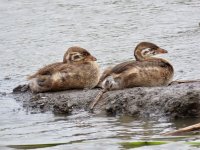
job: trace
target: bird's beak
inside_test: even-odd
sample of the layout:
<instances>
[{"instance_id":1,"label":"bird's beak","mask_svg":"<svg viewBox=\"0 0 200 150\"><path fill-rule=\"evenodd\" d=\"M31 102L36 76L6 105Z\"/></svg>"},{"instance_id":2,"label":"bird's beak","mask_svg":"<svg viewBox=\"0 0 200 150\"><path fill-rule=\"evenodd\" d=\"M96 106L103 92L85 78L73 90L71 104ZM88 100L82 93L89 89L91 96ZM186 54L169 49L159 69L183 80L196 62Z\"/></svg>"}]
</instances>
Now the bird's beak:
<instances>
[{"instance_id":1,"label":"bird's beak","mask_svg":"<svg viewBox=\"0 0 200 150\"><path fill-rule=\"evenodd\" d=\"M97 60L94 56L90 55L85 59L88 61L96 61Z\"/></svg>"},{"instance_id":2,"label":"bird's beak","mask_svg":"<svg viewBox=\"0 0 200 150\"><path fill-rule=\"evenodd\" d=\"M158 54L161 54L168 53L168 51L161 48L158 48L157 51Z\"/></svg>"}]
</instances>

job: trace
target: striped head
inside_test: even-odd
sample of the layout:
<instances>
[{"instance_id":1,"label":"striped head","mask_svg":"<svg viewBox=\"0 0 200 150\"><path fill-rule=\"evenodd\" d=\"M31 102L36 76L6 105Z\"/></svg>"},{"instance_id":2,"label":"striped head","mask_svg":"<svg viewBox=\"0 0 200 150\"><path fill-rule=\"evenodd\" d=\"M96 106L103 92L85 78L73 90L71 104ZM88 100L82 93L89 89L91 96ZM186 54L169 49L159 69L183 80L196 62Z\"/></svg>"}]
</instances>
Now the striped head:
<instances>
[{"instance_id":1,"label":"striped head","mask_svg":"<svg viewBox=\"0 0 200 150\"><path fill-rule=\"evenodd\" d=\"M168 53L167 51L163 49L152 43L148 42L142 42L138 44L135 49L134 54L135 57L137 61L141 61L153 56L159 54Z\"/></svg>"},{"instance_id":2,"label":"striped head","mask_svg":"<svg viewBox=\"0 0 200 150\"><path fill-rule=\"evenodd\" d=\"M63 58L63 63L81 63L93 61L94 61L98 60L93 56L86 50L80 47L73 46L75 47L70 47L65 54Z\"/></svg>"}]
</instances>

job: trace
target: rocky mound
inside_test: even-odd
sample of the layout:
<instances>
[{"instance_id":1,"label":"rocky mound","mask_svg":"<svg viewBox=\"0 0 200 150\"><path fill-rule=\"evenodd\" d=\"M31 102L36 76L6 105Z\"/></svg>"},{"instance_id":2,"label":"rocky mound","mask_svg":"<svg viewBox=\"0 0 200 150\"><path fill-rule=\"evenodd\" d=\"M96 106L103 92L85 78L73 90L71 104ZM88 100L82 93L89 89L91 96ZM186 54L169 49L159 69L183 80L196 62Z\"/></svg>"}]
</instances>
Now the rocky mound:
<instances>
[{"instance_id":1,"label":"rocky mound","mask_svg":"<svg viewBox=\"0 0 200 150\"><path fill-rule=\"evenodd\" d=\"M105 113L109 115L130 115L136 117L158 117L165 116L170 118L189 117L200 117L200 82L176 83L166 87L140 87L121 90L111 91L104 93L101 99L94 109L94 113ZM73 111L78 110L83 110L89 111L89 105L96 96L101 89L94 89L86 91L82 90L71 90L59 92L44 93L34 94L29 91L26 85L22 86L19 86L13 90L13 94L14 98L22 103L24 107L29 108L34 111L39 111L43 112L47 111L51 111L57 114L68 114Z\"/></svg>"}]
</instances>

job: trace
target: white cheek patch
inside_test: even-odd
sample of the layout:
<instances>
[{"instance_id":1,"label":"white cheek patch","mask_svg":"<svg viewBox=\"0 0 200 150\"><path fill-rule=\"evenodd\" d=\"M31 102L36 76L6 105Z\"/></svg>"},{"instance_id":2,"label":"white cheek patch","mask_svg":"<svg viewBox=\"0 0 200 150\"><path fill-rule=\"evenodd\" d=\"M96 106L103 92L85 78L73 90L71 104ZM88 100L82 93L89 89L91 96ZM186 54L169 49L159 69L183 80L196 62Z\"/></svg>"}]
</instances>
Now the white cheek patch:
<instances>
[{"instance_id":1,"label":"white cheek patch","mask_svg":"<svg viewBox=\"0 0 200 150\"><path fill-rule=\"evenodd\" d=\"M83 59L81 54L77 52L73 52L69 54L66 56L66 58L67 60L78 61ZM77 57L77 58L76 59L76 57Z\"/></svg>"},{"instance_id":2,"label":"white cheek patch","mask_svg":"<svg viewBox=\"0 0 200 150\"><path fill-rule=\"evenodd\" d=\"M144 56L150 56L155 55L153 53L155 52L153 51L149 48L144 48L146 49L143 49L141 53L143 57Z\"/></svg>"},{"instance_id":3,"label":"white cheek patch","mask_svg":"<svg viewBox=\"0 0 200 150\"><path fill-rule=\"evenodd\" d=\"M82 55L78 54L74 55L72 55L72 60L75 61L79 61L83 59Z\"/></svg>"}]
</instances>

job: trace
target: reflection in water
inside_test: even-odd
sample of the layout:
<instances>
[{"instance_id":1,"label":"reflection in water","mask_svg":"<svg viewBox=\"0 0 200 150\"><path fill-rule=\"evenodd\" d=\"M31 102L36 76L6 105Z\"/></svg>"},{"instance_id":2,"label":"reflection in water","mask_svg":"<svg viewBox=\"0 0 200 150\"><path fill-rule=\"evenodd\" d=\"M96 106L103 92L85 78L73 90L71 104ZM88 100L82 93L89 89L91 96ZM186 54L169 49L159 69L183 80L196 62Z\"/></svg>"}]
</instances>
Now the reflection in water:
<instances>
[{"instance_id":1,"label":"reflection in water","mask_svg":"<svg viewBox=\"0 0 200 150\"><path fill-rule=\"evenodd\" d=\"M169 121L162 118L158 121L140 120L136 120L130 117L116 117L94 116L85 112L76 112L71 116L55 116L50 113L38 114L30 114L11 98L7 97L3 92L9 93L16 85L24 83L27 75L32 73L42 66L57 61L62 60L62 55L67 48L74 45L78 45L87 49L97 58L102 68L133 58L133 50L137 43L144 41L150 41L159 45L170 52L165 56L160 56L169 60L175 66L175 79L198 79L200 65L199 60L200 56L199 49L200 37L199 39L200 31L199 25L200 3L198 0L160 0L152 1L136 0L132 1L124 0L101 1L87 0L80 1L80 0L69 1L59 0L51 3L47 0L39 1L11 1L5 0L0 2L0 54L0 95L0 140L2 145L49 143L63 142L66 143L72 142L74 144L62 145L54 147L60 149L72 149L78 146L84 149L115 149L119 149L117 142L127 140L137 140L152 137L172 129L182 127L200 121L198 120L187 120Z\"/></svg>"}]
</instances>

